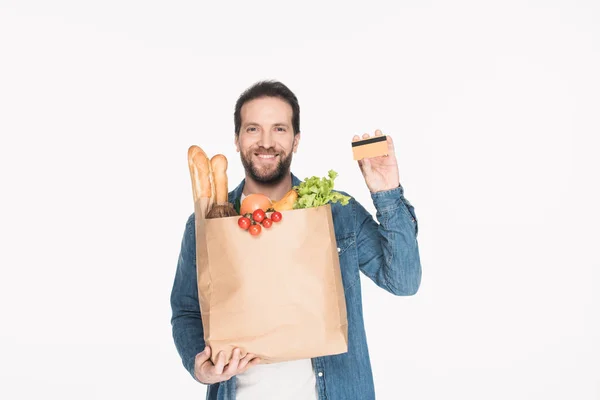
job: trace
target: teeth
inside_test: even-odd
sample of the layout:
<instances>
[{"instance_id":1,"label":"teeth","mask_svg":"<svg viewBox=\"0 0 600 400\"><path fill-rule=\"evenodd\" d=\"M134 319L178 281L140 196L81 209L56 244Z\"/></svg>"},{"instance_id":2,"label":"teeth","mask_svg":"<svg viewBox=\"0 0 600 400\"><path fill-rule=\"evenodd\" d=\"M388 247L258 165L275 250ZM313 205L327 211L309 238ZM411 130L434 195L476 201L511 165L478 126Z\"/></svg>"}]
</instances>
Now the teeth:
<instances>
[{"instance_id":1,"label":"teeth","mask_svg":"<svg viewBox=\"0 0 600 400\"><path fill-rule=\"evenodd\" d=\"M259 158L268 159L276 158L275 157L275 155L258 155Z\"/></svg>"}]
</instances>

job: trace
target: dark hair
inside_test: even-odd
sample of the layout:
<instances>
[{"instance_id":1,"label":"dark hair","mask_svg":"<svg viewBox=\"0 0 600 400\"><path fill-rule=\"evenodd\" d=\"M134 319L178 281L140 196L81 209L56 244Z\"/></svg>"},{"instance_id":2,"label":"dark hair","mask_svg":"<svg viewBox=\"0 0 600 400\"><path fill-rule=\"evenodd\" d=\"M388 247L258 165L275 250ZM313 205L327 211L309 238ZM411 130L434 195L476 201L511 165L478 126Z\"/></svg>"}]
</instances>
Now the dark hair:
<instances>
[{"instance_id":1,"label":"dark hair","mask_svg":"<svg viewBox=\"0 0 600 400\"><path fill-rule=\"evenodd\" d=\"M242 93L236 102L234 115L235 135L238 136L241 128L241 108L245 103L258 98L267 97L277 97L287 102L292 107L292 126L294 134L300 133L300 110L297 98L293 92L286 86L280 82L272 80L267 81L259 81Z\"/></svg>"}]
</instances>

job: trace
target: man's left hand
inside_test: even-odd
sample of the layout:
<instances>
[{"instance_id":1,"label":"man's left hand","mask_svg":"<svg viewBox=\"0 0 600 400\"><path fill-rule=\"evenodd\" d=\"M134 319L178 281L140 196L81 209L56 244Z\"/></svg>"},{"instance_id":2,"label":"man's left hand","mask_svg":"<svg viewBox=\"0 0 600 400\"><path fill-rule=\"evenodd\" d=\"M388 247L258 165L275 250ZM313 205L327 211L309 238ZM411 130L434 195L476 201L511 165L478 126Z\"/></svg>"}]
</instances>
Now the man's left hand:
<instances>
[{"instance_id":1,"label":"man's left hand","mask_svg":"<svg viewBox=\"0 0 600 400\"><path fill-rule=\"evenodd\" d=\"M387 135L388 155L370 158L365 158L358 161L359 166L369 190L373 193L381 191L390 190L398 187L400 183L399 180L399 173L397 161L394 149L394 145L391 136ZM376 130L374 136L383 136L381 130ZM364 133L361 139L368 139L371 135ZM353 141L361 140L359 136L355 134Z\"/></svg>"}]
</instances>

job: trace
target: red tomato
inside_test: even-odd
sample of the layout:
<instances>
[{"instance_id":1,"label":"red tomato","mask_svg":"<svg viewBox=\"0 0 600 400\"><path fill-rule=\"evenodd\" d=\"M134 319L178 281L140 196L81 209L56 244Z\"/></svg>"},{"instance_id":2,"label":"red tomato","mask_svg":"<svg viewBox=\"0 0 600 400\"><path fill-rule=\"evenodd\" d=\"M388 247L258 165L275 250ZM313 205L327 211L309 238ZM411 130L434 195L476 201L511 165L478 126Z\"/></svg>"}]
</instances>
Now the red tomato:
<instances>
[{"instance_id":1,"label":"red tomato","mask_svg":"<svg viewBox=\"0 0 600 400\"><path fill-rule=\"evenodd\" d=\"M282 219L282 214L280 212L276 211L271 214L271 218L273 222L280 222Z\"/></svg>"},{"instance_id":2,"label":"red tomato","mask_svg":"<svg viewBox=\"0 0 600 400\"><path fill-rule=\"evenodd\" d=\"M261 226L257 224L253 225L252 224L249 228L249 231L251 235L256 236L260 234L261 230Z\"/></svg>"},{"instance_id":3,"label":"red tomato","mask_svg":"<svg viewBox=\"0 0 600 400\"><path fill-rule=\"evenodd\" d=\"M258 223L262 222L265 218L266 216L265 212L262 209L258 209L254 211L252 215L253 220Z\"/></svg>"},{"instance_id":4,"label":"red tomato","mask_svg":"<svg viewBox=\"0 0 600 400\"><path fill-rule=\"evenodd\" d=\"M263 227L268 228L270 228L272 226L273 222L271 219L267 218L265 218L262 222Z\"/></svg>"},{"instance_id":5,"label":"red tomato","mask_svg":"<svg viewBox=\"0 0 600 400\"><path fill-rule=\"evenodd\" d=\"M244 230L248 230L251 224L251 222L249 218L243 216L238 219L238 224L240 228Z\"/></svg>"},{"instance_id":6,"label":"red tomato","mask_svg":"<svg viewBox=\"0 0 600 400\"><path fill-rule=\"evenodd\" d=\"M271 207L271 200L266 196L262 194L251 194L244 198L241 204L240 210L240 214L243 215L247 213L252 213L257 209L261 209L265 210Z\"/></svg>"}]
</instances>

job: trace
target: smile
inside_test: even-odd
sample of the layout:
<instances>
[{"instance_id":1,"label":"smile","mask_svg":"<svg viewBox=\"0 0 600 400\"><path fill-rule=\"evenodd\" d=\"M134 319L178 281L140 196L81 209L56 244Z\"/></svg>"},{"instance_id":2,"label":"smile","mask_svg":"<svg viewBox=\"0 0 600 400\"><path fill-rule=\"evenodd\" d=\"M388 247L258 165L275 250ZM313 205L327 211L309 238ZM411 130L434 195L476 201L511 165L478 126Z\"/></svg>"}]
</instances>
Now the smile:
<instances>
[{"instance_id":1,"label":"smile","mask_svg":"<svg viewBox=\"0 0 600 400\"><path fill-rule=\"evenodd\" d=\"M269 155L257 154L257 156L258 158L268 160L273 159L278 155Z\"/></svg>"}]
</instances>

